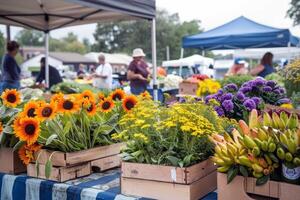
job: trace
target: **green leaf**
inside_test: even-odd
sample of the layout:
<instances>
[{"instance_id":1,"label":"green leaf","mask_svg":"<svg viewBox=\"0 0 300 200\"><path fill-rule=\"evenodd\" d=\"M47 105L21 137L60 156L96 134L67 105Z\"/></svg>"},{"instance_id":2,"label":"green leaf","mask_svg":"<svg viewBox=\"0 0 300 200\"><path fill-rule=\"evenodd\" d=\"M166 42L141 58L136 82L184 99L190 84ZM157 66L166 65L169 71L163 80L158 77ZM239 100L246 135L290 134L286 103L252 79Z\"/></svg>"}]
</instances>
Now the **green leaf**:
<instances>
[{"instance_id":1,"label":"green leaf","mask_svg":"<svg viewBox=\"0 0 300 200\"><path fill-rule=\"evenodd\" d=\"M256 185L258 186L263 185L269 180L270 176L268 174L267 176L263 176L257 179L256 181Z\"/></svg>"},{"instance_id":2,"label":"green leaf","mask_svg":"<svg viewBox=\"0 0 300 200\"><path fill-rule=\"evenodd\" d=\"M240 173L245 177L248 177L248 171L244 166L240 165L239 168Z\"/></svg>"},{"instance_id":3,"label":"green leaf","mask_svg":"<svg viewBox=\"0 0 300 200\"><path fill-rule=\"evenodd\" d=\"M58 137L58 135L54 134L52 135L51 136L47 138L46 145L46 146L52 143L52 141Z\"/></svg>"},{"instance_id":4,"label":"green leaf","mask_svg":"<svg viewBox=\"0 0 300 200\"><path fill-rule=\"evenodd\" d=\"M239 169L238 171L238 167L234 166L232 166L229 170L227 174L227 184L229 184L235 177L238 173Z\"/></svg>"},{"instance_id":5,"label":"green leaf","mask_svg":"<svg viewBox=\"0 0 300 200\"><path fill-rule=\"evenodd\" d=\"M185 158L183 160L183 165L185 166L189 166L191 162L191 160L193 156L192 154L185 156Z\"/></svg>"},{"instance_id":6,"label":"green leaf","mask_svg":"<svg viewBox=\"0 0 300 200\"><path fill-rule=\"evenodd\" d=\"M13 151L16 151L20 149L26 142L24 141L20 141L13 147Z\"/></svg>"},{"instance_id":7,"label":"green leaf","mask_svg":"<svg viewBox=\"0 0 300 200\"><path fill-rule=\"evenodd\" d=\"M173 166L179 166L179 161L180 161L177 157L171 156L167 156L166 158L170 161Z\"/></svg>"},{"instance_id":8,"label":"green leaf","mask_svg":"<svg viewBox=\"0 0 300 200\"><path fill-rule=\"evenodd\" d=\"M51 174L52 168L52 163L50 159L48 160L47 161L45 167L45 176L48 180Z\"/></svg>"}]
</instances>

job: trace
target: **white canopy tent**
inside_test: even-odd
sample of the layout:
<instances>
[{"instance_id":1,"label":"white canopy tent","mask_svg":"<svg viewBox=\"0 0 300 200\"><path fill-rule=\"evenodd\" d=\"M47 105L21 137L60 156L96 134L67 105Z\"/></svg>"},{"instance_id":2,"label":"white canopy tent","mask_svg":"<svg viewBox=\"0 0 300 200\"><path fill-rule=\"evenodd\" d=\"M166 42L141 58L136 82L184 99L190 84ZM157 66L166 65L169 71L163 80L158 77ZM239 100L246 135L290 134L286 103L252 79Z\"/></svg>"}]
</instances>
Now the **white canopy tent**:
<instances>
[{"instance_id":1,"label":"white canopy tent","mask_svg":"<svg viewBox=\"0 0 300 200\"><path fill-rule=\"evenodd\" d=\"M214 63L214 60L211 58L210 58L195 54L196 55L194 55L187 57L176 60L163 61L162 66L164 67L168 67L173 66L171 67L182 66L194 66L196 65L209 66L209 65Z\"/></svg>"},{"instance_id":2,"label":"white canopy tent","mask_svg":"<svg viewBox=\"0 0 300 200\"><path fill-rule=\"evenodd\" d=\"M155 11L155 0L75 0L0 0L0 24L19 26L30 28L42 31L45 33L46 63L46 85L49 85L49 71L48 64L49 42L49 31L64 27L91 23L95 23L101 21L121 20L137 18L147 19L152 21L152 51L153 73L153 79L154 99L157 100L156 59L156 34Z\"/></svg>"}]
</instances>

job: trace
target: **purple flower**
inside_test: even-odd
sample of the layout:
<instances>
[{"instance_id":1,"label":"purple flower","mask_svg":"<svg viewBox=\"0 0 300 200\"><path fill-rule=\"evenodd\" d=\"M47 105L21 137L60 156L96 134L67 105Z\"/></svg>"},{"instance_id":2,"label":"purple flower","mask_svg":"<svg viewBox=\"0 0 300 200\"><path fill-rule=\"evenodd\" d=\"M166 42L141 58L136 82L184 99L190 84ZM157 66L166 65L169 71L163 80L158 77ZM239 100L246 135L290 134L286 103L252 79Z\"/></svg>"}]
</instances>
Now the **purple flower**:
<instances>
[{"instance_id":1,"label":"purple flower","mask_svg":"<svg viewBox=\"0 0 300 200\"><path fill-rule=\"evenodd\" d=\"M253 81L253 85L257 87L260 87L264 85L265 81L263 78L257 78Z\"/></svg>"},{"instance_id":2,"label":"purple flower","mask_svg":"<svg viewBox=\"0 0 300 200\"><path fill-rule=\"evenodd\" d=\"M280 90L279 89L275 89L274 91L273 89L273 93L277 94L278 96L280 94Z\"/></svg>"},{"instance_id":3,"label":"purple flower","mask_svg":"<svg viewBox=\"0 0 300 200\"><path fill-rule=\"evenodd\" d=\"M240 92L239 91L236 95L237 99L242 102L245 100L245 96L244 93Z\"/></svg>"},{"instance_id":4,"label":"purple flower","mask_svg":"<svg viewBox=\"0 0 300 200\"><path fill-rule=\"evenodd\" d=\"M243 83L241 87L247 87L252 86L248 83L250 82L246 82L244 83Z\"/></svg>"},{"instance_id":5,"label":"purple flower","mask_svg":"<svg viewBox=\"0 0 300 200\"><path fill-rule=\"evenodd\" d=\"M214 107L215 111L217 112L219 116L224 116L225 114L224 110L219 106L215 106L217 107Z\"/></svg>"},{"instance_id":6,"label":"purple flower","mask_svg":"<svg viewBox=\"0 0 300 200\"><path fill-rule=\"evenodd\" d=\"M240 88L240 91L245 94L246 93L250 92L252 88L248 86L247 86Z\"/></svg>"},{"instance_id":7,"label":"purple flower","mask_svg":"<svg viewBox=\"0 0 300 200\"><path fill-rule=\"evenodd\" d=\"M280 104L284 104L292 102L289 100L291 99L285 98L283 98L277 101L279 102L276 103Z\"/></svg>"},{"instance_id":8,"label":"purple flower","mask_svg":"<svg viewBox=\"0 0 300 200\"><path fill-rule=\"evenodd\" d=\"M229 112L233 111L234 105L232 101L230 100L226 100L222 102L222 106L225 110L225 111Z\"/></svg>"},{"instance_id":9,"label":"purple flower","mask_svg":"<svg viewBox=\"0 0 300 200\"><path fill-rule=\"evenodd\" d=\"M249 112L250 111L256 108L256 103L251 99L247 99L243 104L246 108Z\"/></svg>"},{"instance_id":10,"label":"purple flower","mask_svg":"<svg viewBox=\"0 0 300 200\"><path fill-rule=\"evenodd\" d=\"M230 100L234 97L233 96L231 93L226 93L228 94L224 94L221 98L221 101Z\"/></svg>"},{"instance_id":11,"label":"purple flower","mask_svg":"<svg viewBox=\"0 0 300 200\"><path fill-rule=\"evenodd\" d=\"M224 91L221 89L219 89L217 93L218 96L220 96L224 94Z\"/></svg>"},{"instance_id":12,"label":"purple flower","mask_svg":"<svg viewBox=\"0 0 300 200\"><path fill-rule=\"evenodd\" d=\"M275 81L271 80L270 80L266 82L266 85L271 87L271 88L275 87L276 83Z\"/></svg>"},{"instance_id":13,"label":"purple flower","mask_svg":"<svg viewBox=\"0 0 300 200\"><path fill-rule=\"evenodd\" d=\"M238 90L238 88L236 84L230 83L231 84L227 84L224 88L229 91L234 92Z\"/></svg>"},{"instance_id":14,"label":"purple flower","mask_svg":"<svg viewBox=\"0 0 300 200\"><path fill-rule=\"evenodd\" d=\"M265 86L264 88L263 86L263 91L266 92L271 92L272 90L273 89L269 86Z\"/></svg>"},{"instance_id":15,"label":"purple flower","mask_svg":"<svg viewBox=\"0 0 300 200\"><path fill-rule=\"evenodd\" d=\"M208 104L211 99L214 99L214 95L209 95L205 97L205 103Z\"/></svg>"},{"instance_id":16,"label":"purple flower","mask_svg":"<svg viewBox=\"0 0 300 200\"><path fill-rule=\"evenodd\" d=\"M282 94L286 93L285 92L285 89L283 88L279 88L279 92Z\"/></svg>"},{"instance_id":17,"label":"purple flower","mask_svg":"<svg viewBox=\"0 0 300 200\"><path fill-rule=\"evenodd\" d=\"M261 100L259 97L252 97L251 100L253 100L255 102L256 106L256 107L260 104Z\"/></svg>"}]
</instances>

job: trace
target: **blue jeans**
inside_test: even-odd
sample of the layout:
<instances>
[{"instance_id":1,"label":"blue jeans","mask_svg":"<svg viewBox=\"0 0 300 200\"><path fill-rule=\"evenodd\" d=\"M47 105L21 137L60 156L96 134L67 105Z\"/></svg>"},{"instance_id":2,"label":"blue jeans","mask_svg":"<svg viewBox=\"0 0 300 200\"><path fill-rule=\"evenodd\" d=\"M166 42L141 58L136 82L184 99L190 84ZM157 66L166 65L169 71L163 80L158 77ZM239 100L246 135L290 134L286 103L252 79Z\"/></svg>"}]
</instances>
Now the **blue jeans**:
<instances>
[{"instance_id":1,"label":"blue jeans","mask_svg":"<svg viewBox=\"0 0 300 200\"><path fill-rule=\"evenodd\" d=\"M146 91L146 87L142 86L140 86L132 87L131 85L130 89L131 93L135 95L138 95Z\"/></svg>"},{"instance_id":2,"label":"blue jeans","mask_svg":"<svg viewBox=\"0 0 300 200\"><path fill-rule=\"evenodd\" d=\"M2 92L6 90L7 89L19 89L20 87L20 82L18 81L4 81L0 83L0 94L1 96Z\"/></svg>"}]
</instances>

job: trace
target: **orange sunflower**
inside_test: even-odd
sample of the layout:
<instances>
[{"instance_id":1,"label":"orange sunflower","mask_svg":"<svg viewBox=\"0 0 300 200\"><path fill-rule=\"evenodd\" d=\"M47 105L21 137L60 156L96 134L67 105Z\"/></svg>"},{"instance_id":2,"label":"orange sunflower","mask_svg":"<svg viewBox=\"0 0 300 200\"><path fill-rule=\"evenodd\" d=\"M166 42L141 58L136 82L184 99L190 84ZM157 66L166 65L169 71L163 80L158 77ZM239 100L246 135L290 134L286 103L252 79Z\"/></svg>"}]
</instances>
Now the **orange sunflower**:
<instances>
[{"instance_id":1,"label":"orange sunflower","mask_svg":"<svg viewBox=\"0 0 300 200\"><path fill-rule=\"evenodd\" d=\"M142 93L141 92L140 96L145 99L151 99L152 97L148 91L146 91Z\"/></svg>"},{"instance_id":2,"label":"orange sunflower","mask_svg":"<svg viewBox=\"0 0 300 200\"><path fill-rule=\"evenodd\" d=\"M90 116L94 116L97 112L97 107L95 102L90 102L90 103L89 107L86 108L87 114Z\"/></svg>"},{"instance_id":3,"label":"orange sunflower","mask_svg":"<svg viewBox=\"0 0 300 200\"><path fill-rule=\"evenodd\" d=\"M40 125L38 120L34 118L30 118L26 117L24 118L19 120L18 122L14 123L14 126L13 126L16 136L22 141L26 141L28 145L34 144L37 140L39 136L40 130Z\"/></svg>"},{"instance_id":4,"label":"orange sunflower","mask_svg":"<svg viewBox=\"0 0 300 200\"><path fill-rule=\"evenodd\" d=\"M114 107L115 105L111 98L106 98L100 102L99 105L101 111L106 113L111 111Z\"/></svg>"},{"instance_id":5,"label":"orange sunflower","mask_svg":"<svg viewBox=\"0 0 300 200\"><path fill-rule=\"evenodd\" d=\"M122 106L124 110L128 112L129 111L136 105L138 101L136 96L130 95L126 97L125 97L122 102Z\"/></svg>"},{"instance_id":6,"label":"orange sunflower","mask_svg":"<svg viewBox=\"0 0 300 200\"><path fill-rule=\"evenodd\" d=\"M57 105L53 102L49 103L45 103L41 105L42 106L38 108L36 112L37 116L39 120L43 121L47 119L53 119L55 117L56 113L57 106L55 106Z\"/></svg>"},{"instance_id":7,"label":"orange sunflower","mask_svg":"<svg viewBox=\"0 0 300 200\"><path fill-rule=\"evenodd\" d=\"M125 92L124 91L120 89L117 89L111 93L110 96L113 101L121 101L125 96Z\"/></svg>"},{"instance_id":8,"label":"orange sunflower","mask_svg":"<svg viewBox=\"0 0 300 200\"><path fill-rule=\"evenodd\" d=\"M3 101L3 104L8 107L13 107L13 108L17 106L21 103L21 94L15 89L9 89L5 90L2 94L1 97Z\"/></svg>"},{"instance_id":9,"label":"orange sunflower","mask_svg":"<svg viewBox=\"0 0 300 200\"><path fill-rule=\"evenodd\" d=\"M0 136L3 130L3 125L1 121L0 124Z\"/></svg>"},{"instance_id":10,"label":"orange sunflower","mask_svg":"<svg viewBox=\"0 0 300 200\"><path fill-rule=\"evenodd\" d=\"M89 90L86 90L82 92L80 96L81 96L81 99L89 99L87 100L91 101L95 102L95 97L93 93Z\"/></svg>"},{"instance_id":11,"label":"orange sunflower","mask_svg":"<svg viewBox=\"0 0 300 200\"><path fill-rule=\"evenodd\" d=\"M18 154L20 158L23 162L26 166L27 165L32 161L34 160L34 153L40 150L41 148L41 146L37 144L28 145L26 144L24 145L19 149Z\"/></svg>"},{"instance_id":12,"label":"orange sunflower","mask_svg":"<svg viewBox=\"0 0 300 200\"><path fill-rule=\"evenodd\" d=\"M78 102L76 102L74 98L71 96L67 96L69 97L63 98L58 102L57 110L60 112L65 113L73 113L79 111L80 107Z\"/></svg>"},{"instance_id":13,"label":"orange sunflower","mask_svg":"<svg viewBox=\"0 0 300 200\"><path fill-rule=\"evenodd\" d=\"M56 93L58 94L54 94L51 98L51 102L56 103L60 101L60 100L64 98L64 94L60 93Z\"/></svg>"},{"instance_id":14,"label":"orange sunflower","mask_svg":"<svg viewBox=\"0 0 300 200\"><path fill-rule=\"evenodd\" d=\"M105 99L105 97L104 93L100 92L99 94L98 92L98 98L99 102Z\"/></svg>"},{"instance_id":15,"label":"orange sunflower","mask_svg":"<svg viewBox=\"0 0 300 200\"><path fill-rule=\"evenodd\" d=\"M39 107L39 104L37 102L33 101L29 101L29 102L25 104L23 111L24 115L28 117L34 118L36 116L36 112Z\"/></svg>"}]
</instances>

